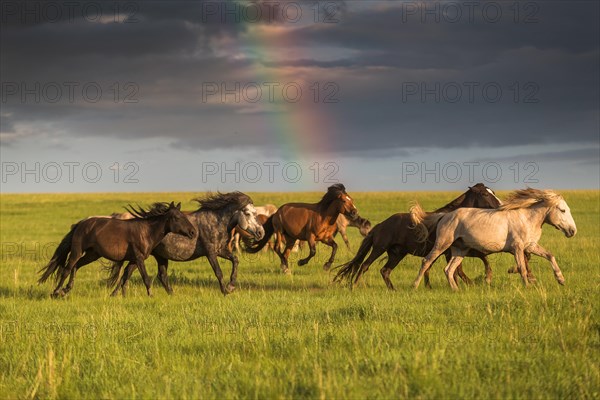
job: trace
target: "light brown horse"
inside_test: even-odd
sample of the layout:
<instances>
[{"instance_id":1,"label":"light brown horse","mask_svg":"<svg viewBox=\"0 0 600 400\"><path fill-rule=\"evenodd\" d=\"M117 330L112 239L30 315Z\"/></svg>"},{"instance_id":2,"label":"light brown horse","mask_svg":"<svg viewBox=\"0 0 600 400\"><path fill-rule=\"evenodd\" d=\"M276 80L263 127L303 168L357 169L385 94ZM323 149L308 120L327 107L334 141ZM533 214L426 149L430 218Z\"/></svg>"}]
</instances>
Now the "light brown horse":
<instances>
[{"instance_id":1,"label":"light brown horse","mask_svg":"<svg viewBox=\"0 0 600 400\"><path fill-rule=\"evenodd\" d=\"M336 252L338 247L334 239L334 235L337 230L337 217L342 214L354 219L358 216L358 211L354 204L352 199L346 192L344 185L336 184L329 187L327 192L318 203L288 203L281 206L275 214L270 217L263 226L266 235L253 246L246 247L249 253L256 253L264 247L274 233L279 233L285 240L285 248L283 252L279 249L279 242L275 246L275 250L281 261L281 268L284 273L289 273L288 257L297 239L308 241L310 253L307 257L298 261L298 265L305 265L316 255L316 241L321 242L331 247L332 251L329 259L324 265L324 269L329 269L334 261Z\"/></svg>"},{"instance_id":2,"label":"light brown horse","mask_svg":"<svg viewBox=\"0 0 600 400\"><path fill-rule=\"evenodd\" d=\"M370 221L362 217L358 216L353 220L349 219L344 214L340 214L336 222L337 224L337 232L339 232L343 239L348 249L348 250L352 250L346 232L347 227L349 226L358 228L361 235L365 238L370 231L372 227L372 225Z\"/></svg>"}]
</instances>

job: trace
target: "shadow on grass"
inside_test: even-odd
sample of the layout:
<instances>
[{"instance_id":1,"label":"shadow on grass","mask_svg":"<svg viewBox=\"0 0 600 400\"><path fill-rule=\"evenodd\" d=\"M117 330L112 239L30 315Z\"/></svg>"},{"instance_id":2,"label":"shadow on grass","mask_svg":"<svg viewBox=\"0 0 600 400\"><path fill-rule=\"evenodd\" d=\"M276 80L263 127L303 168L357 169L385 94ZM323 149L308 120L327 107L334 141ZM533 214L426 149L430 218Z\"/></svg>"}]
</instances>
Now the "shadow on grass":
<instances>
[{"instance_id":1,"label":"shadow on grass","mask_svg":"<svg viewBox=\"0 0 600 400\"><path fill-rule=\"evenodd\" d=\"M43 286L38 288L33 286L29 286L27 287L10 288L8 287L0 287L0 298L12 298L16 297L28 299L33 300L37 300L46 299L50 298L50 290L44 291Z\"/></svg>"},{"instance_id":2,"label":"shadow on grass","mask_svg":"<svg viewBox=\"0 0 600 400\"><path fill-rule=\"evenodd\" d=\"M282 279L274 282L259 282L251 280L238 281L235 291L242 290L275 291L285 291L300 292L308 290L325 291L329 286L312 282L310 283L300 283L289 280ZM173 274L168 277L176 295L178 288L200 288L219 292L219 285L216 277L191 277ZM133 285L143 287L144 285L140 276L132 277L129 282L129 288ZM164 290L158 279L153 279L153 290L159 289ZM104 282L100 282L98 286L105 287ZM227 275L224 279L226 283L230 280Z\"/></svg>"}]
</instances>

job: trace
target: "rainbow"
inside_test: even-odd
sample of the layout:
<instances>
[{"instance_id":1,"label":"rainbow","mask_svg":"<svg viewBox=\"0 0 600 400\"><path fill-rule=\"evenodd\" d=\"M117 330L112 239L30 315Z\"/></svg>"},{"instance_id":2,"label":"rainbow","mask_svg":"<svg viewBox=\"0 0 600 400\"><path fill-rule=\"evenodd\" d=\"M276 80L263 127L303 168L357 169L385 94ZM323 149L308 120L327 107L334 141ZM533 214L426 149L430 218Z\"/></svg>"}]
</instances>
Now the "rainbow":
<instances>
[{"instance_id":1,"label":"rainbow","mask_svg":"<svg viewBox=\"0 0 600 400\"><path fill-rule=\"evenodd\" d=\"M333 150L331 139L334 134L334 124L324 109L328 106L314 102L314 92L311 88L315 80L305 79L302 75L304 67L286 67L268 66L268 61L273 61L268 52L271 48L280 49L292 44L284 43L282 38L290 36L280 34L294 28L285 26L262 24L247 24L247 39L250 46L242 50L247 57L253 61L254 74L259 82L276 82L281 84L276 90L277 96L275 105L279 108L273 112L266 113L266 117L264 122L265 138L271 142L277 143L284 161L297 161L303 158L314 159L316 154L324 154ZM291 82L299 83L302 89L302 96L299 102L293 103L285 101L282 97L280 91L283 85Z\"/></svg>"}]
</instances>

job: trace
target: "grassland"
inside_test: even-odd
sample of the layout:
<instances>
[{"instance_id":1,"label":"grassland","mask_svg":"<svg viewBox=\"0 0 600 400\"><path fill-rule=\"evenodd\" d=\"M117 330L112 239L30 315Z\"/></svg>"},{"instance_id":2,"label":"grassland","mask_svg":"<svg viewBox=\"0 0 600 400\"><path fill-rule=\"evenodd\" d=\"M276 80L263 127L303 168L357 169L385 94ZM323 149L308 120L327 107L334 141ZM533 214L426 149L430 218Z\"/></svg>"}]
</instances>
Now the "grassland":
<instances>
[{"instance_id":1,"label":"grassland","mask_svg":"<svg viewBox=\"0 0 600 400\"><path fill-rule=\"evenodd\" d=\"M452 294L438 263L431 272L433 289L410 290L420 260L409 256L391 275L397 289L394 293L386 290L375 263L355 291L331 283L332 276L321 268L329 250L320 245L316 261L299 268L294 255L291 276L279 274L278 263L270 254L241 258L238 291L224 298L206 260L171 264L170 273L176 295L168 296L155 281L154 298L148 298L136 272L126 298L111 298L102 281L105 275L100 261L81 269L73 291L64 299L50 300L51 284L37 286L37 270L49 259L55 247L74 221L84 217L117 211L128 202L146 203L162 200L180 200L191 210L193 193L12 195L1 195L0 366L0 398L12 398L476 398L600 398L600 327L599 314L600 254L600 193L596 191L564 192L578 226L578 235L570 240L548 226L540 243L554 252L566 278L566 286L559 287L547 262L538 258L531 261L539 283L525 290L518 276L505 274L514 261L508 254L489 257L495 273L491 288L482 282L483 267L479 260L467 260L465 270L477 283ZM377 223L395 212L407 210L410 200L418 199L427 209L445 204L459 193L352 193L362 215ZM319 193L252 193L256 204L318 200ZM338 237L340 263L352 257ZM354 250L361 241L357 230L348 231ZM155 275L155 261L148 260L149 273ZM231 267L224 260L221 265L227 275Z\"/></svg>"}]
</instances>

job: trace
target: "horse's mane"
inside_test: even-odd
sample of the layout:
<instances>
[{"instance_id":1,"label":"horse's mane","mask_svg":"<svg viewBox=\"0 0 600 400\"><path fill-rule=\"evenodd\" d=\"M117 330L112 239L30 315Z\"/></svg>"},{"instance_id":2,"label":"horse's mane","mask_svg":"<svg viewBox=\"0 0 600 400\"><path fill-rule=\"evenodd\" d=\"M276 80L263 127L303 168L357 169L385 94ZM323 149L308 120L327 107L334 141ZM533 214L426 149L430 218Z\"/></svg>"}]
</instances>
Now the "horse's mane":
<instances>
[{"instance_id":1,"label":"horse's mane","mask_svg":"<svg viewBox=\"0 0 600 400\"><path fill-rule=\"evenodd\" d=\"M507 198L499 208L501 211L528 208L538 204L544 204L551 207L557 205L563 199L561 195L551 190L542 190L530 188L519 190L517 190L509 194Z\"/></svg>"},{"instance_id":2,"label":"horse's mane","mask_svg":"<svg viewBox=\"0 0 600 400\"><path fill-rule=\"evenodd\" d=\"M249 204L253 204L250 197L243 193L238 191L233 192L225 193L216 192L218 193L208 193L204 198L195 198L192 200L199 203L200 207L197 211L216 211L233 205L237 210L241 209Z\"/></svg>"},{"instance_id":3,"label":"horse's mane","mask_svg":"<svg viewBox=\"0 0 600 400\"><path fill-rule=\"evenodd\" d=\"M169 203L163 202L156 202L151 205L147 210L142 207L138 205L137 209L130 204L124 207L134 218L145 219L155 217L159 217L164 215L170 210L171 206Z\"/></svg>"},{"instance_id":4,"label":"horse's mane","mask_svg":"<svg viewBox=\"0 0 600 400\"><path fill-rule=\"evenodd\" d=\"M466 192L450 202L444 206L440 208L435 210L434 213L443 213L452 211L458 208L459 208L460 204L463 202L466 197Z\"/></svg>"},{"instance_id":5,"label":"horse's mane","mask_svg":"<svg viewBox=\"0 0 600 400\"><path fill-rule=\"evenodd\" d=\"M458 197L450 202L444 206L434 211L434 213L450 212L460 207L470 190L471 191L476 193L483 194L489 189L482 183L478 183L473 186L469 187L469 189Z\"/></svg>"},{"instance_id":6,"label":"horse's mane","mask_svg":"<svg viewBox=\"0 0 600 400\"><path fill-rule=\"evenodd\" d=\"M342 194L346 194L345 188L343 184L339 183L329 186L326 193L318 203L317 203L320 208L324 209L328 207L333 201L337 199L338 195Z\"/></svg>"}]
</instances>

